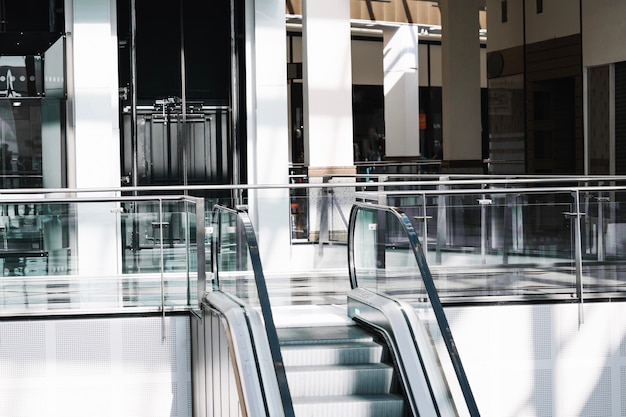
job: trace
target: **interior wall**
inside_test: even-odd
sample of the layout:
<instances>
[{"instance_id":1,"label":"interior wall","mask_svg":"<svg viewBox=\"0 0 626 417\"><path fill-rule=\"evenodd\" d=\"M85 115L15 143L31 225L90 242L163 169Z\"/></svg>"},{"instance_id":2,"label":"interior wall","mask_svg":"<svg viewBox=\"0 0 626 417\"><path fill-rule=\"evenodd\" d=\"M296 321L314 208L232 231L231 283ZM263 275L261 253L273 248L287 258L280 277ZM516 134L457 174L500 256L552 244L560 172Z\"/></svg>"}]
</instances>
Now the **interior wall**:
<instances>
[{"instance_id":1,"label":"interior wall","mask_svg":"<svg viewBox=\"0 0 626 417\"><path fill-rule=\"evenodd\" d=\"M507 16L508 18L506 22L502 22L502 15L501 11L503 0L487 0L487 10L489 10L487 17L488 36L487 45L487 51L497 51L517 46L524 43L523 22L523 0L509 0L506 2L507 6Z\"/></svg>"},{"instance_id":2,"label":"interior wall","mask_svg":"<svg viewBox=\"0 0 626 417\"><path fill-rule=\"evenodd\" d=\"M540 2L543 8L541 12L538 12L537 7L538 2L526 0L524 3L526 7L525 12L526 30L525 35L527 44L530 44L556 38L565 37L581 33L580 6L580 1L564 0L553 0Z\"/></svg>"},{"instance_id":3,"label":"interior wall","mask_svg":"<svg viewBox=\"0 0 626 417\"><path fill-rule=\"evenodd\" d=\"M456 345L482 417L522 416L527 417L561 417L626 416L626 320L626 302L596 303L584 304L584 323L578 323L578 304L481 306L445 308Z\"/></svg>"},{"instance_id":4,"label":"interior wall","mask_svg":"<svg viewBox=\"0 0 626 417\"><path fill-rule=\"evenodd\" d=\"M624 16L626 16L626 2L610 0L581 0L582 8L583 56L583 66L588 67L617 62L626 61L626 49L624 45L626 41L626 25L624 25Z\"/></svg>"},{"instance_id":5,"label":"interior wall","mask_svg":"<svg viewBox=\"0 0 626 417\"><path fill-rule=\"evenodd\" d=\"M74 416L117 417L121 416L152 417L191 416L190 322L188 316L171 316L164 318L152 317L75 319L3 321L0 325L0 416L36 416L61 417Z\"/></svg>"}]
</instances>

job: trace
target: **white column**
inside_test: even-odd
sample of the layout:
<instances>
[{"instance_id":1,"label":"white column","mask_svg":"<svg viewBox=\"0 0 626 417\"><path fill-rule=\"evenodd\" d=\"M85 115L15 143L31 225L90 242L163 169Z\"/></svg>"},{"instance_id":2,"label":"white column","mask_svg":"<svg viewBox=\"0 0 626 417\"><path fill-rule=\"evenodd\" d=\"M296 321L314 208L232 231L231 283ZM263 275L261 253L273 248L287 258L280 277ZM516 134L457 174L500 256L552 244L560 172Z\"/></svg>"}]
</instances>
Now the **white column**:
<instances>
[{"instance_id":1,"label":"white column","mask_svg":"<svg viewBox=\"0 0 626 417\"><path fill-rule=\"evenodd\" d=\"M66 25L68 32L68 138L68 183L71 188L93 188L120 187L120 162L118 112L116 9L115 0L66 0ZM71 253L82 276L116 274L119 270L116 261L120 258L118 244L118 222L115 214L111 212L112 202L86 206L79 206L76 215L77 234L76 253Z\"/></svg>"},{"instance_id":2,"label":"white column","mask_svg":"<svg viewBox=\"0 0 626 417\"><path fill-rule=\"evenodd\" d=\"M352 84L351 67L350 0L303 0L303 83L305 163L309 168L309 176L315 176L318 170L335 172L342 171L353 172Z\"/></svg>"},{"instance_id":3,"label":"white column","mask_svg":"<svg viewBox=\"0 0 626 417\"><path fill-rule=\"evenodd\" d=\"M251 40L251 48L248 52L248 182L252 184L288 184L289 145L288 140L288 116L286 42L286 29L284 1L278 0L254 1L248 0L246 13L254 25L249 25L246 31ZM251 216L257 232L263 266L266 271L283 270L289 266L290 230L289 189L265 189L251 191L249 203Z\"/></svg>"},{"instance_id":4,"label":"white column","mask_svg":"<svg viewBox=\"0 0 626 417\"><path fill-rule=\"evenodd\" d=\"M398 27L387 27L383 30L384 50L383 58L384 78L385 122L385 137L386 157L416 157L421 154L419 138L419 85L418 62L418 36L417 27L412 25L402 25Z\"/></svg>"},{"instance_id":5,"label":"white column","mask_svg":"<svg viewBox=\"0 0 626 417\"><path fill-rule=\"evenodd\" d=\"M442 76L443 159L448 162L453 170L455 165L463 169L482 170L481 111L480 48L479 33L478 0L455 1L449 0L440 1L442 21Z\"/></svg>"}]
</instances>

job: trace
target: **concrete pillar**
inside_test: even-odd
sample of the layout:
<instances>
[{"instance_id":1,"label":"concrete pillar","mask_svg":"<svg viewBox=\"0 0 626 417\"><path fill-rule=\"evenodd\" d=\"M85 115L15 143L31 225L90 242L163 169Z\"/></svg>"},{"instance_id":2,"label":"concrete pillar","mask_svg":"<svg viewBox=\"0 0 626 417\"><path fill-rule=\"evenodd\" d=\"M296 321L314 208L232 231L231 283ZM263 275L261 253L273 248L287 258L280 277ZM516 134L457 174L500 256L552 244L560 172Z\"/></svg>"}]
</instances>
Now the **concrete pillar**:
<instances>
[{"instance_id":1,"label":"concrete pillar","mask_svg":"<svg viewBox=\"0 0 626 417\"><path fill-rule=\"evenodd\" d=\"M385 138L386 156L392 159L396 157L405 158L417 157L421 154L419 138L419 88L418 65L418 36L417 27L412 25L402 25L398 27L387 27L383 29L384 50L383 57L384 79L385 116Z\"/></svg>"},{"instance_id":2,"label":"concrete pillar","mask_svg":"<svg viewBox=\"0 0 626 417\"><path fill-rule=\"evenodd\" d=\"M340 173L354 173L352 110L351 41L350 32L350 0L303 0L303 76L305 166L309 166L309 177Z\"/></svg>"},{"instance_id":3,"label":"concrete pillar","mask_svg":"<svg viewBox=\"0 0 626 417\"><path fill-rule=\"evenodd\" d=\"M280 0L252 1L248 0L246 4L246 13L249 24L246 31L251 40L251 48L248 52L248 176L248 182L252 184L288 184L288 167L289 161L287 80L285 3ZM289 267L288 256L290 248L290 221L289 190L283 189L254 190L250 192L249 211L257 232L262 262L266 271L284 270Z\"/></svg>"},{"instance_id":4,"label":"concrete pillar","mask_svg":"<svg viewBox=\"0 0 626 417\"><path fill-rule=\"evenodd\" d=\"M69 33L67 49L68 93L68 133L67 137L68 159L68 185L72 188L95 188L120 187L120 147L118 116L118 108L116 4L115 0L71 0L65 2L66 14L66 28ZM77 240L72 256L79 273L84 276L94 275L98 276L116 274L120 269L115 260L120 259L118 242L119 236L118 218L111 211L113 202L79 206L76 213Z\"/></svg>"},{"instance_id":5,"label":"concrete pillar","mask_svg":"<svg viewBox=\"0 0 626 417\"><path fill-rule=\"evenodd\" d=\"M442 0L440 4L442 20L442 87L443 155L444 163L452 171L482 173L481 128L480 53L479 30L479 0L456 1Z\"/></svg>"},{"instance_id":6,"label":"concrete pillar","mask_svg":"<svg viewBox=\"0 0 626 417\"><path fill-rule=\"evenodd\" d=\"M352 66L350 12L350 0L303 0L303 91L305 164L308 168L309 183L321 183L324 176L351 175L356 173L354 162L352 100ZM349 208L345 203L339 208L340 202L353 201L353 198L343 198L345 193L351 193L347 188L337 188L334 193L328 194L319 189L313 189L309 191L310 240L325 242L338 230L345 230L345 226L330 224L330 220L341 216L329 216L340 209L346 218ZM319 251L316 256L314 267L318 266L323 258L323 251ZM353 181L347 178L337 178L332 182Z\"/></svg>"}]
</instances>

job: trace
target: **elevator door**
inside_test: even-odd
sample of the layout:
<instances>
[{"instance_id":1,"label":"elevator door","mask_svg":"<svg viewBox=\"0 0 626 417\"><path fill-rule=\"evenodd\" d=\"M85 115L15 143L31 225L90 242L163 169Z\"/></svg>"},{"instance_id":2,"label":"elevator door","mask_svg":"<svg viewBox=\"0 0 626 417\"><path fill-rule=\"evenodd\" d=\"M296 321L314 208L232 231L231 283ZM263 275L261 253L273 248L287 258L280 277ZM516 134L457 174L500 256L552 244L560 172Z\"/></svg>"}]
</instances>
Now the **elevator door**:
<instances>
[{"instance_id":1,"label":"elevator door","mask_svg":"<svg viewBox=\"0 0 626 417\"><path fill-rule=\"evenodd\" d=\"M131 114L124 114L124 164L125 182L130 185L136 180L136 185L182 185L228 183L232 177L232 165L228 137L228 112L226 108L216 107L203 107L198 110L189 110L183 115L179 105L164 111L156 107L140 108L137 115L136 142L131 142ZM133 161L136 157L136 173L133 168Z\"/></svg>"}]
</instances>

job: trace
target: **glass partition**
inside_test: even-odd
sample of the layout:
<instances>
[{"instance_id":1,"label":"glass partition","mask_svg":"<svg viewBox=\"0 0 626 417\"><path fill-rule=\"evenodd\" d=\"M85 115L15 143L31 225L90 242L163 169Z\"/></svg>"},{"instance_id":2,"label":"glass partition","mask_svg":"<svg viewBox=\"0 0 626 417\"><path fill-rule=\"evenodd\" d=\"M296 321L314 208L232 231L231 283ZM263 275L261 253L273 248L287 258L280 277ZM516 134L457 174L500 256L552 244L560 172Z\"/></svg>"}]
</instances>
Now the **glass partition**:
<instances>
[{"instance_id":1,"label":"glass partition","mask_svg":"<svg viewBox=\"0 0 626 417\"><path fill-rule=\"evenodd\" d=\"M198 270L198 260L204 261L204 212L202 200L180 197L154 198L44 198L40 195L14 199L4 198L0 205L0 314L37 314L49 312L108 312L123 309L161 310L193 307L198 301L197 292L199 275L204 276L204 268ZM197 209L201 212L200 228L197 224Z\"/></svg>"},{"instance_id":2,"label":"glass partition","mask_svg":"<svg viewBox=\"0 0 626 417\"><path fill-rule=\"evenodd\" d=\"M239 212L216 206L213 217L215 242L213 255L215 259L215 265L213 270L214 278L214 289L233 295L252 306L259 306L259 298L255 281L254 267L250 255L249 240L247 239L243 223L239 219Z\"/></svg>"}]
</instances>

